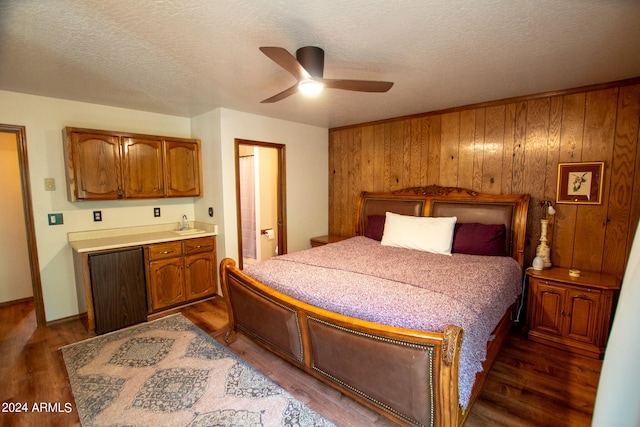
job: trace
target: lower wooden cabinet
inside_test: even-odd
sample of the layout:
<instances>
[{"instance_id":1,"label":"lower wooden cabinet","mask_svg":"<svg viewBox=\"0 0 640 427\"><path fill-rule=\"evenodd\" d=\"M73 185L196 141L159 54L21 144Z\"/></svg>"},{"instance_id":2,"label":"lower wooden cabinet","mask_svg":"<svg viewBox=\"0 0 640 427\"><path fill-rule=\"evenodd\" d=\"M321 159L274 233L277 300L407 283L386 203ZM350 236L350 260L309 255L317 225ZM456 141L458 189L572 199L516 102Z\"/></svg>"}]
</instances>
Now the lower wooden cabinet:
<instances>
[{"instance_id":1,"label":"lower wooden cabinet","mask_svg":"<svg viewBox=\"0 0 640 427\"><path fill-rule=\"evenodd\" d=\"M216 290L216 257L209 253L202 253L185 257L185 287L186 299L189 301L206 297L215 294Z\"/></svg>"},{"instance_id":2,"label":"lower wooden cabinet","mask_svg":"<svg viewBox=\"0 0 640 427\"><path fill-rule=\"evenodd\" d=\"M147 282L150 313L215 295L217 288L217 265L215 237L196 238L180 241L154 244L147 246L146 251L148 269Z\"/></svg>"},{"instance_id":3,"label":"lower wooden cabinet","mask_svg":"<svg viewBox=\"0 0 640 427\"><path fill-rule=\"evenodd\" d=\"M589 356L599 358L603 355L608 337L613 310L619 289L619 280L611 276L586 272L581 273L580 277L569 277L569 269L553 268L548 270L537 271L531 269L526 272L529 277L529 288L527 314L528 333L529 339Z\"/></svg>"}]
</instances>

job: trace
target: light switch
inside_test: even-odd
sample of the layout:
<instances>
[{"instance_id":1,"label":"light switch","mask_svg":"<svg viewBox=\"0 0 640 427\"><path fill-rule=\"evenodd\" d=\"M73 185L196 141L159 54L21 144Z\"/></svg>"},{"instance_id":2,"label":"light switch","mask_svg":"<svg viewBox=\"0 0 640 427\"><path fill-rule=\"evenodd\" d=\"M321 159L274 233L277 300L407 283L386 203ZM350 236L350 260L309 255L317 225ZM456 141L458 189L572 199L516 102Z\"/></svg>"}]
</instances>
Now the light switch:
<instances>
[{"instance_id":1,"label":"light switch","mask_svg":"<svg viewBox=\"0 0 640 427\"><path fill-rule=\"evenodd\" d=\"M48 221L49 225L62 225L63 223L63 217L62 213L52 213L48 214Z\"/></svg>"},{"instance_id":2,"label":"light switch","mask_svg":"<svg viewBox=\"0 0 640 427\"><path fill-rule=\"evenodd\" d=\"M55 179L53 178L46 178L44 179L45 185L45 191L55 191Z\"/></svg>"}]
</instances>

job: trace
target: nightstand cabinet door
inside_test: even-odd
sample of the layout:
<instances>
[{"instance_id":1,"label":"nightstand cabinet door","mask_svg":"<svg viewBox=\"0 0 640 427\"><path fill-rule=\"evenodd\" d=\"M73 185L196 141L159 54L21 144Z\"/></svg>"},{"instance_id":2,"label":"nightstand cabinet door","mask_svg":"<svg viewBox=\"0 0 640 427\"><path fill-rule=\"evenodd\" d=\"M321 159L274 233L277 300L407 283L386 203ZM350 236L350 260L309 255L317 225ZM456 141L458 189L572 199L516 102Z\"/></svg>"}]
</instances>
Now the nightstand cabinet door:
<instances>
[{"instance_id":1,"label":"nightstand cabinet door","mask_svg":"<svg viewBox=\"0 0 640 427\"><path fill-rule=\"evenodd\" d=\"M600 292L589 290L577 290L569 289L567 292L567 297L564 315L565 321L565 327L564 329L566 337L570 339L587 343L597 345L597 323L600 304Z\"/></svg>"},{"instance_id":2,"label":"nightstand cabinet door","mask_svg":"<svg viewBox=\"0 0 640 427\"><path fill-rule=\"evenodd\" d=\"M563 326L564 316L564 305L566 292L564 288L552 285L547 282L531 279L531 288L536 295L534 311L534 318L531 323L530 327L548 334L561 335Z\"/></svg>"}]
</instances>

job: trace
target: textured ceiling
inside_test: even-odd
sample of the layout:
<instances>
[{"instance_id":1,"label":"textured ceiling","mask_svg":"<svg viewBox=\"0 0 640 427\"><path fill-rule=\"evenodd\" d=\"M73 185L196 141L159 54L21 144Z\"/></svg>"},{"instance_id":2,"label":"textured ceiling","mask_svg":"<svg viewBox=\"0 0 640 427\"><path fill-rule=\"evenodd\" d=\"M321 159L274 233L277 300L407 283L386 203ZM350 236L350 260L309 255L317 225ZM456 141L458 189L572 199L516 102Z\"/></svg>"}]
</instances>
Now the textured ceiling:
<instances>
[{"instance_id":1,"label":"textured ceiling","mask_svg":"<svg viewBox=\"0 0 640 427\"><path fill-rule=\"evenodd\" d=\"M326 127L334 127L505 98L606 82L640 76L640 0L349 0L302 1L298 0L167 0L145 1L115 0L0 0L0 89L181 116L192 117L220 107ZM327 90L313 100L298 93L273 105L259 102L293 85L295 79L259 51L260 46L281 46L294 53L297 48L310 44L325 49L325 78L384 80L396 82L391 90L383 94Z\"/></svg>"}]
</instances>

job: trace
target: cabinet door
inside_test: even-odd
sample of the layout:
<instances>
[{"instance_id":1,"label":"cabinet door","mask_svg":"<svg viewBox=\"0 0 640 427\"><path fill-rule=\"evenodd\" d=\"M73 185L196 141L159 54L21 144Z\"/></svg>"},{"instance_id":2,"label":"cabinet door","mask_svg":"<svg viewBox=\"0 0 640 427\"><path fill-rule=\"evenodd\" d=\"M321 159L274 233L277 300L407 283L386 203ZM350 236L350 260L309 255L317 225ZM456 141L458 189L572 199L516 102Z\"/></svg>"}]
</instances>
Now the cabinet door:
<instances>
[{"instance_id":1,"label":"cabinet door","mask_svg":"<svg viewBox=\"0 0 640 427\"><path fill-rule=\"evenodd\" d=\"M564 327L565 336L574 340L592 344L596 344L596 334L597 328L598 310L600 306L600 293L596 292L592 292L575 289L567 289L567 298L565 310L565 329Z\"/></svg>"},{"instance_id":2,"label":"cabinet door","mask_svg":"<svg viewBox=\"0 0 640 427\"><path fill-rule=\"evenodd\" d=\"M532 286L531 290L533 293L533 316L531 329L543 332L547 334L562 335L563 317L563 312L566 290L562 287L555 286L547 282L535 280L531 280Z\"/></svg>"},{"instance_id":3,"label":"cabinet door","mask_svg":"<svg viewBox=\"0 0 640 427\"><path fill-rule=\"evenodd\" d=\"M185 273L187 298L189 300L201 298L215 294L217 290L216 271L216 259L214 253L202 253L185 257L186 275Z\"/></svg>"},{"instance_id":4,"label":"cabinet door","mask_svg":"<svg viewBox=\"0 0 640 427\"><path fill-rule=\"evenodd\" d=\"M200 169L200 147L198 141L189 142L181 141L165 140L165 158L166 176L165 183L167 196L172 197L197 196L201 196L200 181L201 172Z\"/></svg>"},{"instance_id":5,"label":"cabinet door","mask_svg":"<svg viewBox=\"0 0 640 427\"><path fill-rule=\"evenodd\" d=\"M184 281L184 266L183 257L171 258L159 261L151 262L149 267L150 275L149 279L152 305L152 309L156 310L178 304L186 300Z\"/></svg>"},{"instance_id":6,"label":"cabinet door","mask_svg":"<svg viewBox=\"0 0 640 427\"><path fill-rule=\"evenodd\" d=\"M162 140L135 138L123 138L123 151L124 187L125 197L140 198L159 198L164 197L164 174L162 144Z\"/></svg>"},{"instance_id":7,"label":"cabinet door","mask_svg":"<svg viewBox=\"0 0 640 427\"><path fill-rule=\"evenodd\" d=\"M116 136L97 134L73 132L72 137L73 154L72 155L73 173L68 174L75 179L75 195L77 199L92 200L100 200L117 199L123 196L122 189L122 180L120 144L120 138Z\"/></svg>"}]
</instances>

